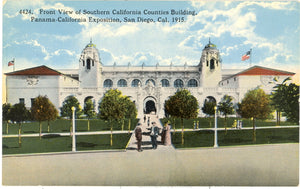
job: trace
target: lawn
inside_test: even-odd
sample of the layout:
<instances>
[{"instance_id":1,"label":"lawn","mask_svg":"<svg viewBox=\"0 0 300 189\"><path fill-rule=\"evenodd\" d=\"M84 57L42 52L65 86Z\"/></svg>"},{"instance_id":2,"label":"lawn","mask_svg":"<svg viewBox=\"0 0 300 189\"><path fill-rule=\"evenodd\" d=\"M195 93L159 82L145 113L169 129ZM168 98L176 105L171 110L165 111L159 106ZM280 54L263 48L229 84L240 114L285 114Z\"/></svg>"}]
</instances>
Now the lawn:
<instances>
[{"instance_id":1,"label":"lawn","mask_svg":"<svg viewBox=\"0 0 300 189\"><path fill-rule=\"evenodd\" d=\"M57 133L70 132L71 120L59 119L54 121L50 122L50 131L49 133ZM94 120L90 120L90 131L105 131L110 130L110 126L109 123L99 119L92 119ZM37 122L29 122L27 123L22 123L21 129L21 133L24 134L35 133L39 133L39 123ZM78 119L80 120L76 120L76 131L79 132L83 132L88 131L88 121L86 120L82 120ZM10 122L8 129L8 134L18 134L18 128L19 128L18 124L11 124ZM42 132L44 133L48 133L48 124L47 122L42 122ZM122 130L122 123L114 123L113 126L113 130ZM131 122L130 130L134 129L138 121L138 119L134 119ZM6 134L6 124L4 121L2 124L2 134ZM124 130L128 130L128 120L126 120L125 119L123 128Z\"/></svg>"},{"instance_id":2,"label":"lawn","mask_svg":"<svg viewBox=\"0 0 300 189\"><path fill-rule=\"evenodd\" d=\"M188 119L184 119L184 128L188 128L192 129L194 126L194 121L199 121L199 128L213 128L214 126L214 117L210 117L212 118L206 118ZM243 127L252 127L252 120L248 119L236 118L227 118L227 128L232 127L234 120L242 120L243 124ZM276 122L271 120L256 120L256 126L260 127L263 126L276 126ZM181 120L179 119L170 119L172 126L173 129L175 125L176 130L181 128ZM225 119L223 118L218 118L217 123L218 128L224 128L225 123ZM299 124L288 122L281 122L281 125L297 125ZM164 119L160 119L163 125L168 119L166 118L162 118Z\"/></svg>"},{"instance_id":3,"label":"lawn","mask_svg":"<svg viewBox=\"0 0 300 189\"><path fill-rule=\"evenodd\" d=\"M72 150L72 138L68 136L48 135L41 138L37 137L22 137L22 144L20 148L18 142L18 137L10 138L3 138L2 141L3 150L3 154L17 154L36 153L59 152L67 152ZM76 141L77 151L94 150L98 150L121 149L125 149L126 146L130 138L131 134L113 134L113 146L110 146L110 137L109 133L104 135L82 135L76 137Z\"/></svg>"},{"instance_id":4,"label":"lawn","mask_svg":"<svg viewBox=\"0 0 300 189\"><path fill-rule=\"evenodd\" d=\"M218 145L221 146L247 145L260 144L264 144L287 143L299 143L299 128L275 128L273 129L260 129L256 130L256 141L257 142L253 143L252 138L252 130L228 130L226 135L224 131L218 131ZM192 131L190 132L184 132L184 145L181 144L181 132L177 132L174 134L172 134L172 141L173 145L177 148L181 148L204 147L214 147L214 131Z\"/></svg>"}]
</instances>

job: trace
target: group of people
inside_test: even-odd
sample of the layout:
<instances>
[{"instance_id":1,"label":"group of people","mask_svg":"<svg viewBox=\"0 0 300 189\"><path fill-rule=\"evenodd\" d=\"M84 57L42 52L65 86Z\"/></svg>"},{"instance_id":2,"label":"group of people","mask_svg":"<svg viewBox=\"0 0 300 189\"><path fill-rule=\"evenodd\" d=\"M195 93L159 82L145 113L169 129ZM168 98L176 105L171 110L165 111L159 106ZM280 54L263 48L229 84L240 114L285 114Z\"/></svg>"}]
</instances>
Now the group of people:
<instances>
[{"instance_id":1,"label":"group of people","mask_svg":"<svg viewBox=\"0 0 300 189\"><path fill-rule=\"evenodd\" d=\"M171 126L167 121L164 126L164 127L160 133L160 130L156 124L156 122L152 122L150 128L147 128L150 132L150 136L153 150L154 149L157 149L157 139L158 135L161 135L161 140L162 144L167 145L165 146L171 145ZM139 152L141 152L143 151L141 147L142 139L142 127L141 129L142 124L140 123L139 122L135 130L135 135L137 142L137 147ZM149 127L150 118L148 118L148 127ZM146 118L144 116L144 123L146 122Z\"/></svg>"}]
</instances>

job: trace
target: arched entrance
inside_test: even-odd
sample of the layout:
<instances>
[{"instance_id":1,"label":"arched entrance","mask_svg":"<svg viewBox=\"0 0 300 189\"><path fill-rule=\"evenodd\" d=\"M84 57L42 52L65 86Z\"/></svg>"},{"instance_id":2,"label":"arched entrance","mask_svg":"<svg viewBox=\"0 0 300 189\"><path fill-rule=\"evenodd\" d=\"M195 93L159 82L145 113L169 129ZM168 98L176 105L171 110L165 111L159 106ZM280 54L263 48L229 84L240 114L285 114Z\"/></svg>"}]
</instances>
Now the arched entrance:
<instances>
[{"instance_id":1,"label":"arched entrance","mask_svg":"<svg viewBox=\"0 0 300 189\"><path fill-rule=\"evenodd\" d=\"M145 97L144 104L144 114L156 114L157 110L156 105L156 99L153 97L147 97L146 99Z\"/></svg>"}]
</instances>

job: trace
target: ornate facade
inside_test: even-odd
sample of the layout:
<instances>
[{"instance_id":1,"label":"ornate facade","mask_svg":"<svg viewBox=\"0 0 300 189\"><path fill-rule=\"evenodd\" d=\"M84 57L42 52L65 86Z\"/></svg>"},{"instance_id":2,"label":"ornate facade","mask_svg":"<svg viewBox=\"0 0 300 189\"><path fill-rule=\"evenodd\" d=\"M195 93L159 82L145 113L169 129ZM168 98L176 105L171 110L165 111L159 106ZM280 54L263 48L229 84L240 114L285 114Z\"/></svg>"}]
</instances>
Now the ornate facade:
<instances>
[{"instance_id":1,"label":"ornate facade","mask_svg":"<svg viewBox=\"0 0 300 189\"><path fill-rule=\"evenodd\" d=\"M75 96L79 101L82 107L86 99L92 98L98 110L98 104L106 91L110 89L119 89L123 94L128 96L135 102L138 112L138 117L142 117L144 113L151 113L156 114L160 117L164 117L164 102L180 88L186 88L197 98L201 109L206 98L207 99L214 100L218 103L225 94L232 96L235 102L239 102L248 90L258 87L262 87L267 93L271 93L272 87L276 84L272 81L275 77L278 82L282 81L286 78L294 75L294 73L256 66L241 71L233 70L222 70L222 63L219 51L213 43L209 42L204 48L198 65L189 67L186 63L182 66L175 66L171 64L168 66L148 66L144 64L141 66L131 66L130 63L125 66L104 66L101 61L100 55L95 45L91 41L82 51L79 61L78 69L66 70L54 70L45 66L41 66L13 72L6 73L6 82L7 102L14 104L23 101L27 107L31 107L31 101L39 95L47 95L57 108L61 107L64 100L71 95ZM203 116L200 110L199 116Z\"/></svg>"}]
</instances>

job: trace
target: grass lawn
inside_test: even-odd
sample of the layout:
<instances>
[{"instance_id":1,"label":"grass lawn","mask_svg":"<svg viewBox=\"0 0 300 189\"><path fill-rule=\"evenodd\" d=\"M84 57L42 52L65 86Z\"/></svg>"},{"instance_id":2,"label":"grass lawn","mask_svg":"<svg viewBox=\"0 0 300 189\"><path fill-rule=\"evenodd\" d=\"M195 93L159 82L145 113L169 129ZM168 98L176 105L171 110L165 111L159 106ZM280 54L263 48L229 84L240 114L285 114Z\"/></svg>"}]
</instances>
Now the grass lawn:
<instances>
[{"instance_id":1,"label":"grass lawn","mask_svg":"<svg viewBox=\"0 0 300 189\"><path fill-rule=\"evenodd\" d=\"M275 128L273 129L260 129L256 130L256 141L257 142L253 143L252 138L252 130L228 130L226 136L224 131L218 131L218 145L221 146L247 145L258 144L264 144L287 143L299 143L299 128ZM193 131L189 132L184 132L184 145L181 144L181 132L177 132L174 134L172 134L172 141L173 145L177 148L205 147L213 147L214 143L214 131Z\"/></svg>"},{"instance_id":2,"label":"grass lawn","mask_svg":"<svg viewBox=\"0 0 300 189\"><path fill-rule=\"evenodd\" d=\"M214 117L210 117L212 118L206 118L188 119L184 119L183 126L184 124L184 128L191 129L194 127L194 121L199 121L199 128L213 128L214 126ZM234 122L234 120L242 120L243 122L243 127L252 127L252 120L248 119L236 118L227 118L227 128L231 128ZM276 126L276 122L271 120L256 120L256 126ZM174 119L170 119L172 126L173 129L175 125L176 130L177 129L181 129L181 120L176 118L174 123ZM224 128L225 120L224 118L218 118L218 128ZM288 122L281 122L281 125L297 125L299 124ZM162 118L164 119L160 119L163 125L168 119L166 118Z\"/></svg>"},{"instance_id":3,"label":"grass lawn","mask_svg":"<svg viewBox=\"0 0 300 189\"><path fill-rule=\"evenodd\" d=\"M3 138L2 141L3 150L3 154L18 154L35 153L58 152L66 152L72 150L72 138L68 136L46 136L41 138L37 137L22 137L22 144L20 148L16 137L12 138ZM126 146L129 140L131 135L127 134L113 134L113 146L110 146L110 134L104 135L82 135L76 137L76 141L77 151L92 150L97 150L120 149L125 149Z\"/></svg>"},{"instance_id":4,"label":"grass lawn","mask_svg":"<svg viewBox=\"0 0 300 189\"><path fill-rule=\"evenodd\" d=\"M71 121L69 120L60 119L50 122L50 131L49 133L55 133L70 132ZM99 119L93 119L95 120L90 120L90 131L101 131L110 130L110 126L109 123ZM29 123L22 123L21 129L21 133L23 134L34 133L39 133L39 123L37 122L31 122ZM76 120L76 130L77 132L81 132L88 131L88 121L86 120ZM18 134L18 130L19 128L18 124L9 124L8 130L8 134ZM48 133L48 124L47 122L42 122L42 132L44 133ZM113 130L122 130L122 123L114 123L113 128ZM131 123L130 130L134 129L137 124L138 120L139 119L135 119L131 121ZM4 121L2 124L2 134L6 134L6 124ZM128 120L125 120L124 123L123 130L128 130Z\"/></svg>"}]
</instances>

